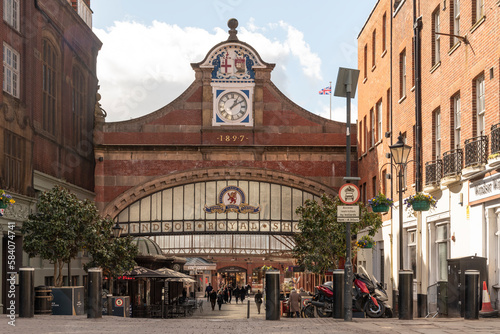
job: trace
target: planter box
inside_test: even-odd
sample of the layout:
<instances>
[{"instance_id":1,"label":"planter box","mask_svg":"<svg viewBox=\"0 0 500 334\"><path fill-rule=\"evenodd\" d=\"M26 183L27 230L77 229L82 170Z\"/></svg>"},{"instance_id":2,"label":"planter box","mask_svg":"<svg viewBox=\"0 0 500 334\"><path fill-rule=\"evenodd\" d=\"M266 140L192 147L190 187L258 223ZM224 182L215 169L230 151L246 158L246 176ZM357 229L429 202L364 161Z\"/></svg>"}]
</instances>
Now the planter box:
<instances>
[{"instance_id":1,"label":"planter box","mask_svg":"<svg viewBox=\"0 0 500 334\"><path fill-rule=\"evenodd\" d=\"M84 286L77 286L75 287L52 287L52 294L53 298L52 303L52 315L81 315L85 314L84 299Z\"/></svg>"}]
</instances>

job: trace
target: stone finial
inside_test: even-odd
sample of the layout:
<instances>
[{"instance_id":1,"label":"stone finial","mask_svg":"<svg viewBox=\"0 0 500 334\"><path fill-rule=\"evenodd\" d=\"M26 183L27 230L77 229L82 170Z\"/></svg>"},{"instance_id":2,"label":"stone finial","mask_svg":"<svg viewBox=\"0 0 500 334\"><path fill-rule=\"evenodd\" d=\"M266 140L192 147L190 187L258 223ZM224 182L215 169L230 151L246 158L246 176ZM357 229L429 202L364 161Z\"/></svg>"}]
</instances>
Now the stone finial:
<instances>
[{"instance_id":1,"label":"stone finial","mask_svg":"<svg viewBox=\"0 0 500 334\"><path fill-rule=\"evenodd\" d=\"M232 18L227 22L229 29L230 27L228 41L238 41L237 32L236 28L238 27L238 23L237 19L233 18Z\"/></svg>"}]
</instances>

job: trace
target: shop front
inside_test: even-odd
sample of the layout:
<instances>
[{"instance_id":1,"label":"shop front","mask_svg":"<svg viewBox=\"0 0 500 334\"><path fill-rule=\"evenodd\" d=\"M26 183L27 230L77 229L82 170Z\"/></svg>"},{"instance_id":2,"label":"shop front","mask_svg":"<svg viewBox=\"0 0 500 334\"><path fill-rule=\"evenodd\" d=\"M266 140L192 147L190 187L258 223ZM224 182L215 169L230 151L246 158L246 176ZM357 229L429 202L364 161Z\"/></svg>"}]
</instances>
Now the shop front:
<instances>
[{"instance_id":1,"label":"shop front","mask_svg":"<svg viewBox=\"0 0 500 334\"><path fill-rule=\"evenodd\" d=\"M247 283L246 276L247 278L247 270L244 268L236 266L226 267L222 268L217 271L217 282L219 288L225 286L231 286L233 289L237 287L244 287Z\"/></svg>"}]
</instances>

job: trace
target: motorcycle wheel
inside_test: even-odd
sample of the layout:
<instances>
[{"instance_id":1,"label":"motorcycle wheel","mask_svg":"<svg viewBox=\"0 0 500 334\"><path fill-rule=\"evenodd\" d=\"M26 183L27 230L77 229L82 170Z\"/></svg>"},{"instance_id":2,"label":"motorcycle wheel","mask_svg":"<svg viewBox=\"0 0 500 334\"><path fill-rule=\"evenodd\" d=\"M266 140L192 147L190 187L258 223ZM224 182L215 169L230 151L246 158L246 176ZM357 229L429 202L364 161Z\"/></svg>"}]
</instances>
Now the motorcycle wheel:
<instances>
[{"instance_id":1,"label":"motorcycle wheel","mask_svg":"<svg viewBox=\"0 0 500 334\"><path fill-rule=\"evenodd\" d=\"M305 318L313 318L315 317L314 312L314 307L315 306L309 305L302 309L302 317Z\"/></svg>"},{"instance_id":2,"label":"motorcycle wheel","mask_svg":"<svg viewBox=\"0 0 500 334\"><path fill-rule=\"evenodd\" d=\"M316 310L319 318L331 317L332 315L333 314L326 309L328 308L320 307L322 308L317 307Z\"/></svg>"},{"instance_id":3,"label":"motorcycle wheel","mask_svg":"<svg viewBox=\"0 0 500 334\"><path fill-rule=\"evenodd\" d=\"M378 307L374 304L370 297L368 300L366 304L365 305L364 310L367 316L371 318L379 318L383 316L385 312L385 307L381 301L377 301L378 303Z\"/></svg>"}]
</instances>

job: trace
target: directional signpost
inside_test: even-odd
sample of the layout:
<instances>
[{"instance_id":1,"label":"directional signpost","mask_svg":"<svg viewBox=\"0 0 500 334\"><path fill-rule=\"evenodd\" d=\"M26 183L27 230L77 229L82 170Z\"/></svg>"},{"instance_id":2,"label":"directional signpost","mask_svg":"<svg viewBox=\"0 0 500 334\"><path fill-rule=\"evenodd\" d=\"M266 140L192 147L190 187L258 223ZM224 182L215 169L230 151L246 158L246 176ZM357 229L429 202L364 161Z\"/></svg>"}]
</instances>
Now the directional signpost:
<instances>
[{"instance_id":1,"label":"directional signpost","mask_svg":"<svg viewBox=\"0 0 500 334\"><path fill-rule=\"evenodd\" d=\"M344 321L352 321L352 307L351 303L352 297L352 283L351 247L350 243L351 237L351 223L359 222L359 205L353 205L359 200L360 194L359 188L355 185L350 183L345 183L339 190L339 198L345 205L341 206L337 206L337 221L346 223L346 259L344 273L345 278L344 285Z\"/></svg>"}]
</instances>

